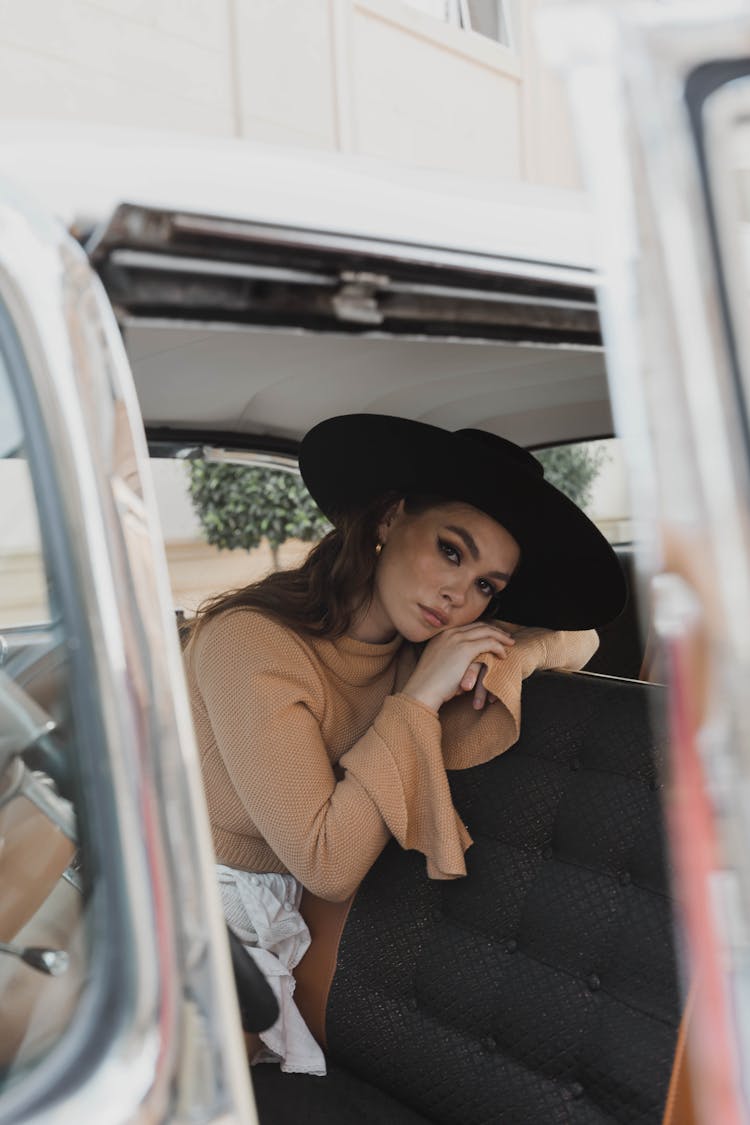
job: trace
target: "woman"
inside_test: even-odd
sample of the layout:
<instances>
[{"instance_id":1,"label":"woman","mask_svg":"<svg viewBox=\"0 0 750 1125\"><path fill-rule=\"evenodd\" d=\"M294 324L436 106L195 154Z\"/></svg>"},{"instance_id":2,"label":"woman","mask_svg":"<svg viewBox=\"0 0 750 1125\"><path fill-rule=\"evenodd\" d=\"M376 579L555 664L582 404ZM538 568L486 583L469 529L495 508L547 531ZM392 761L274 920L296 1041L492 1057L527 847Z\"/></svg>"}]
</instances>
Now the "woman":
<instances>
[{"instance_id":1,"label":"woman","mask_svg":"<svg viewBox=\"0 0 750 1125\"><path fill-rule=\"evenodd\" d=\"M285 1068L323 1072L324 1063L293 1005L291 972L310 939L298 911L302 886L331 901L345 899L355 890L390 837L426 856L428 877L443 879L465 876L464 853L472 841L452 805L446 770L480 764L508 748L518 738L521 680L539 667L580 668L599 643L592 627L615 618L625 599L624 581L612 549L583 513L545 480L538 460L511 442L481 431L450 432L410 420L374 415L350 415L322 421L302 441L299 469L313 497L335 526L299 567L209 601L196 621L188 652L188 676L227 919L277 986L283 1017L263 1041Z\"/></svg>"}]
</instances>

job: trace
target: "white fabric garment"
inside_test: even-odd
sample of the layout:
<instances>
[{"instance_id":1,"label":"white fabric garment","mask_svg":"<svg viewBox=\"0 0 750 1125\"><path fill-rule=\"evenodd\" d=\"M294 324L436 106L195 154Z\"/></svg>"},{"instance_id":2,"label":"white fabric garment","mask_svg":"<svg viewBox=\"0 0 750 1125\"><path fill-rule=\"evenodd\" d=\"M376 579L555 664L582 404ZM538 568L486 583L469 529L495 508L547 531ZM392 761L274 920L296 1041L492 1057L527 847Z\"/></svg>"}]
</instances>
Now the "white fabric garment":
<instances>
[{"instance_id":1,"label":"white fabric garment","mask_svg":"<svg viewBox=\"0 0 750 1125\"><path fill-rule=\"evenodd\" d=\"M299 911L302 887L293 876L271 873L249 873L223 865L216 865L226 921L269 982L278 1002L280 1014L275 1024L259 1036L264 1046L252 1062L280 1062L282 1071L326 1076L326 1065L323 1053L304 1021L293 999L295 982L292 971L310 946L310 932Z\"/></svg>"}]
</instances>

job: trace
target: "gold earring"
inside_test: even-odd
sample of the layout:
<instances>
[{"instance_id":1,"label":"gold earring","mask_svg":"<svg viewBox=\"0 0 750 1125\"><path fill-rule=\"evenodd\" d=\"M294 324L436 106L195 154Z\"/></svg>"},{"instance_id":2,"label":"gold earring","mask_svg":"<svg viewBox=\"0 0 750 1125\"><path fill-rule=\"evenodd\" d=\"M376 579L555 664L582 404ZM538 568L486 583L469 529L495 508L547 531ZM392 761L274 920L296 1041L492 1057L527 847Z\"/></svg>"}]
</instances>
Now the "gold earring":
<instances>
[{"instance_id":1,"label":"gold earring","mask_svg":"<svg viewBox=\"0 0 750 1125\"><path fill-rule=\"evenodd\" d=\"M375 552L376 556L379 556L382 550L383 546L382 542L378 542L375 548Z\"/></svg>"}]
</instances>

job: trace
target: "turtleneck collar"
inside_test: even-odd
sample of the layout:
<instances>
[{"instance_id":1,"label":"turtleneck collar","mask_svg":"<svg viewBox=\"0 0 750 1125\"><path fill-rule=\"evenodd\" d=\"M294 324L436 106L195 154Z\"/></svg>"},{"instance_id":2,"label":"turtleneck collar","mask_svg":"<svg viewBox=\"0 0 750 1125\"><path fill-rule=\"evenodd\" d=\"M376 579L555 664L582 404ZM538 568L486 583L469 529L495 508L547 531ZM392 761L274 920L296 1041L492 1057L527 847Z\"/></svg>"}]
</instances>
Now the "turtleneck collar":
<instances>
[{"instance_id":1,"label":"turtleneck collar","mask_svg":"<svg viewBox=\"0 0 750 1125\"><path fill-rule=\"evenodd\" d=\"M348 683L362 686L375 680L388 671L394 664L398 653L404 642L402 637L397 634L392 641L381 644L363 641L347 635L336 639L313 639L312 644L321 660L335 676Z\"/></svg>"}]
</instances>

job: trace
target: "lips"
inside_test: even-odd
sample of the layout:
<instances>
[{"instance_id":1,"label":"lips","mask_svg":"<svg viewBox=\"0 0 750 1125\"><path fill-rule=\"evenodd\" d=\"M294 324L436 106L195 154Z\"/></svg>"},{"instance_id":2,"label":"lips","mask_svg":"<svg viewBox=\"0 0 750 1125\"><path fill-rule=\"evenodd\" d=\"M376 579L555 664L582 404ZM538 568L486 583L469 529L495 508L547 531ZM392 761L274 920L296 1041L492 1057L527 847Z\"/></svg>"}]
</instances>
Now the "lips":
<instances>
[{"instance_id":1,"label":"lips","mask_svg":"<svg viewBox=\"0 0 750 1125\"><path fill-rule=\"evenodd\" d=\"M438 611L429 607L419 604L419 607L428 623L434 627L446 627L448 620L445 615Z\"/></svg>"}]
</instances>

